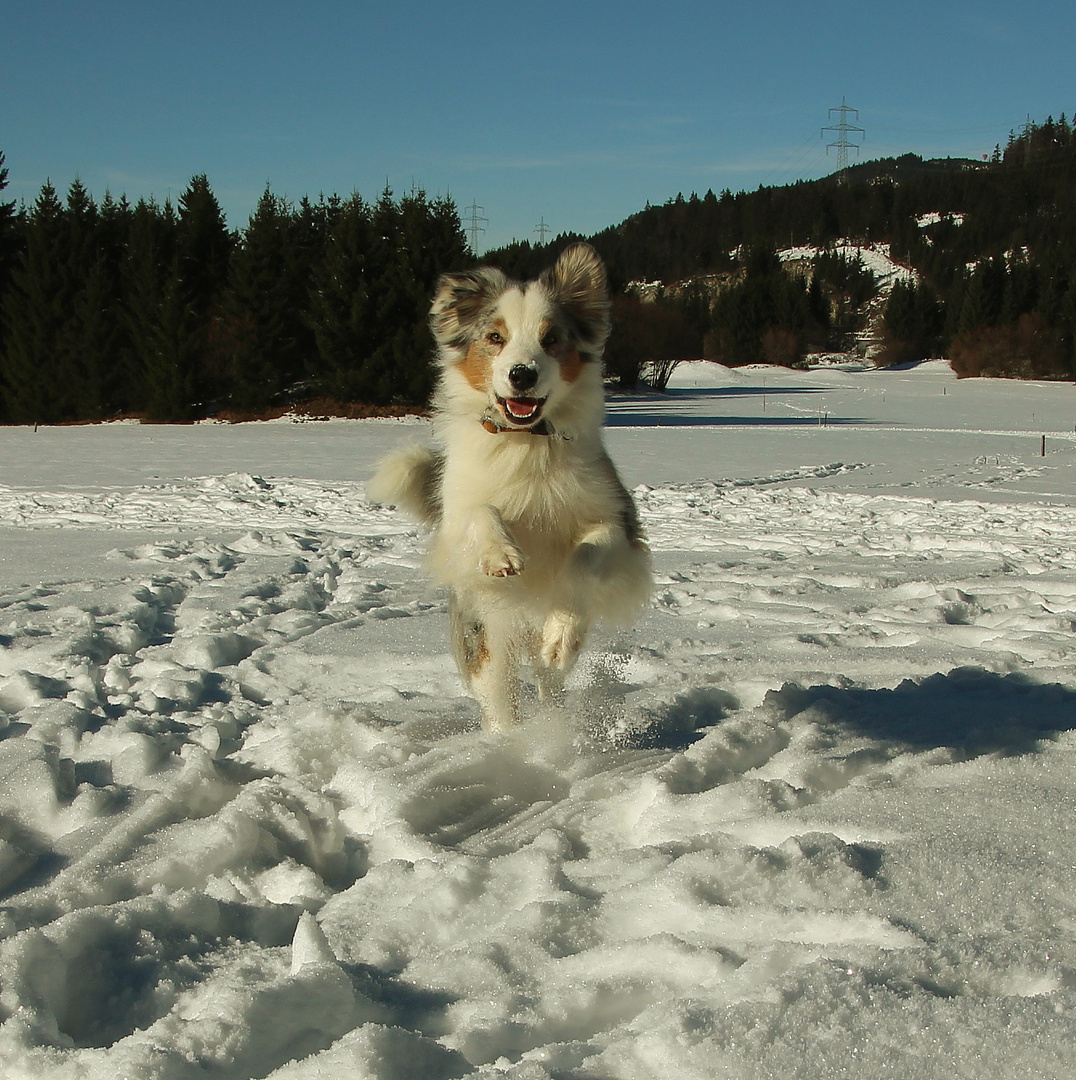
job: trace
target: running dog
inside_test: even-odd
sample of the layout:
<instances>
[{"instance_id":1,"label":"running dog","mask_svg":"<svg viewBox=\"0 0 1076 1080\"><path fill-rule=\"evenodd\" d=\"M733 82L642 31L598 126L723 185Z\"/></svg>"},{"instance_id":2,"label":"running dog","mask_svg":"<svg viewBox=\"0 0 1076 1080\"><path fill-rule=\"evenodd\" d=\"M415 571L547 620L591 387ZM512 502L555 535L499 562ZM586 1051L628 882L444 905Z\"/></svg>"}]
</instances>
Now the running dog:
<instances>
[{"instance_id":1,"label":"running dog","mask_svg":"<svg viewBox=\"0 0 1076 1080\"><path fill-rule=\"evenodd\" d=\"M368 489L372 500L397 506L434 530L428 564L434 577L448 587L452 647L460 672L481 707L483 727L498 732L520 722L520 669L529 659L543 698L560 691L594 622L625 623L647 602L652 588L651 559L633 502L604 447L601 433L604 404L601 358L610 328L610 306L604 266L592 247L580 243L566 249L553 267L531 282L516 282L491 266L440 278L430 316L441 373L434 399L434 433L439 450L409 447L384 460Z\"/></svg>"}]
</instances>

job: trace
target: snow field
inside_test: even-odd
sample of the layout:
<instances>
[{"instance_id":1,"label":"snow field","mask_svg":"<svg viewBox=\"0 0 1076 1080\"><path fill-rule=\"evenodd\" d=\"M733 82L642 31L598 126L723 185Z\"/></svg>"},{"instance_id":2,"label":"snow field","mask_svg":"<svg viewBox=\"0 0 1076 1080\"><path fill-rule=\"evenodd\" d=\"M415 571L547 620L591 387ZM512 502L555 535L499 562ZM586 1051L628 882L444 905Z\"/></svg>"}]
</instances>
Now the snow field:
<instances>
[{"instance_id":1,"label":"snow field","mask_svg":"<svg viewBox=\"0 0 1076 1080\"><path fill-rule=\"evenodd\" d=\"M562 700L507 737L482 734L447 653L444 600L422 576L423 537L391 510L367 504L350 459L335 478L238 472L113 483L106 453L95 484L0 488L0 535L34 535L49 566L96 536L109 554L75 577L36 579L29 561L0 570L0 1061L11 1078L484 1078L1067 1077L1076 1040L1072 831L1076 742L1074 498L1034 501L1034 478L1011 473L1020 502L977 487L983 466L950 452L951 483L974 497L956 502L893 492L865 430L846 458L791 464L786 430L754 428L754 476L710 466L712 430L680 432L697 478L671 481L638 455L624 467L652 473L635 493L659 566L653 605L636 629L596 637ZM868 375L839 375L844 390L877 400ZM408 433L378 427L373 453ZM1047 462L1051 487L1062 488L1063 463ZM707 415L721 395L698 394Z\"/></svg>"}]
</instances>

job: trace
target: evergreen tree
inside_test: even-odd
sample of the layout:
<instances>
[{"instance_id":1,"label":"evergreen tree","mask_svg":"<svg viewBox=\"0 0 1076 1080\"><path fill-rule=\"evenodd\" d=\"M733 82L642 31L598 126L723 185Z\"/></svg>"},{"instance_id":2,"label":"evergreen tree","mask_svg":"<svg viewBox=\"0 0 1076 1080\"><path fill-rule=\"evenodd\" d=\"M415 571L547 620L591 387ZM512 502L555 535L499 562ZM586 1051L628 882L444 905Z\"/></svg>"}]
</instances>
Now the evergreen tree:
<instances>
[{"instance_id":1,"label":"evergreen tree","mask_svg":"<svg viewBox=\"0 0 1076 1080\"><path fill-rule=\"evenodd\" d=\"M1038 268L1033 264L1025 260L1019 260L1010 265L1006 275L1001 314L1001 321L1008 324L1016 323L1021 315L1036 310L1039 301Z\"/></svg>"},{"instance_id":2,"label":"evergreen tree","mask_svg":"<svg viewBox=\"0 0 1076 1080\"><path fill-rule=\"evenodd\" d=\"M103 279L103 289L109 317L110 339L103 369L103 396L107 415L127 414L135 407L135 386L133 374L127 363L129 352L128 325L124 303L124 285L123 270L133 218L132 209L125 196L115 201L107 190L98 212L97 268Z\"/></svg>"},{"instance_id":3,"label":"evergreen tree","mask_svg":"<svg viewBox=\"0 0 1076 1080\"><path fill-rule=\"evenodd\" d=\"M438 274L466 266L471 259L454 205L448 200L429 201L422 192L395 202L387 189L372 208L355 195L336 214L322 266L316 272L310 317L318 348L313 374L323 392L342 399L377 404L396 402L418 403L426 401L433 384L432 340L427 329L428 306Z\"/></svg>"},{"instance_id":4,"label":"evergreen tree","mask_svg":"<svg viewBox=\"0 0 1076 1080\"><path fill-rule=\"evenodd\" d=\"M228 264L232 243L221 208L204 173L193 177L179 199L176 238L181 280L189 302L197 315L204 318L216 313L225 290L228 276Z\"/></svg>"},{"instance_id":5,"label":"evergreen tree","mask_svg":"<svg viewBox=\"0 0 1076 1080\"><path fill-rule=\"evenodd\" d=\"M202 339L195 348L191 383L193 399L201 408L206 401L226 391L226 346L222 339L220 320L222 316L228 279L228 265L233 241L227 229L223 213L205 175L194 176L180 197L176 227L176 253L180 290L174 302L186 309L185 322L192 317Z\"/></svg>"},{"instance_id":6,"label":"evergreen tree","mask_svg":"<svg viewBox=\"0 0 1076 1080\"><path fill-rule=\"evenodd\" d=\"M232 254L226 338L230 356L230 396L233 405L243 410L264 408L280 390L301 374L307 336L304 320L307 303L307 270L294 242L295 222L285 202L265 189L241 241Z\"/></svg>"},{"instance_id":7,"label":"evergreen tree","mask_svg":"<svg viewBox=\"0 0 1076 1080\"><path fill-rule=\"evenodd\" d=\"M114 376L118 331L113 270L102 242L104 227L100 213L83 185L77 178L69 189L61 243L67 274L65 293L69 301L69 316L56 359L63 391L63 415L72 419L100 419L114 411Z\"/></svg>"},{"instance_id":8,"label":"evergreen tree","mask_svg":"<svg viewBox=\"0 0 1076 1080\"><path fill-rule=\"evenodd\" d=\"M884 335L881 362L888 365L914 362L938 354L944 314L933 290L925 283L897 281L893 286L884 311Z\"/></svg>"},{"instance_id":9,"label":"evergreen tree","mask_svg":"<svg viewBox=\"0 0 1076 1080\"><path fill-rule=\"evenodd\" d=\"M178 220L169 202L162 208L152 201L141 200L134 209L123 275L128 344L127 369L133 374L135 406L153 421L183 421L191 418L195 412L197 364L204 354L205 328L189 301L181 268L178 246Z\"/></svg>"},{"instance_id":10,"label":"evergreen tree","mask_svg":"<svg viewBox=\"0 0 1076 1080\"><path fill-rule=\"evenodd\" d=\"M119 338L115 257L105 248L105 220L82 183L76 179L70 186L65 207L61 205L52 186L47 183L26 223L27 245L24 257L14 272L5 304L10 335L4 351L4 394L10 418L27 422L51 422L76 419L98 419L117 411L116 356ZM110 225L114 207L109 205Z\"/></svg>"},{"instance_id":11,"label":"evergreen tree","mask_svg":"<svg viewBox=\"0 0 1076 1080\"><path fill-rule=\"evenodd\" d=\"M801 363L811 322L811 308L806 285L786 272L776 251L768 246L747 251L742 279L719 294L713 306L707 354L731 366L759 363L771 363L789 366Z\"/></svg>"},{"instance_id":12,"label":"evergreen tree","mask_svg":"<svg viewBox=\"0 0 1076 1080\"><path fill-rule=\"evenodd\" d=\"M204 360L205 336L204 329L193 316L178 263L173 263L162 276L154 317L143 338L144 384L143 389L146 417L151 420L172 422L189 420L199 414L200 389L197 373L199 362Z\"/></svg>"},{"instance_id":13,"label":"evergreen tree","mask_svg":"<svg viewBox=\"0 0 1076 1080\"><path fill-rule=\"evenodd\" d=\"M370 207L356 194L340 206L335 214L322 261L315 274L311 301L310 322L317 346L316 355L310 358L310 372L321 392L345 400L362 400L373 390L363 368L368 345L367 336L372 308L367 260L373 242Z\"/></svg>"},{"instance_id":14,"label":"evergreen tree","mask_svg":"<svg viewBox=\"0 0 1076 1080\"><path fill-rule=\"evenodd\" d=\"M5 298L11 286L11 277L18 257L20 246L20 224L14 201L4 201L2 197L8 185L9 172L5 164L5 155L0 150L0 420L4 419L5 411L2 377L4 362L6 334L6 324L4 316Z\"/></svg>"},{"instance_id":15,"label":"evergreen tree","mask_svg":"<svg viewBox=\"0 0 1076 1080\"><path fill-rule=\"evenodd\" d=\"M26 225L26 247L13 272L4 307L7 338L0 381L9 418L19 423L48 423L63 419L66 393L62 380L61 356L65 347L65 335L72 299L64 263L65 251L64 209L51 183L45 182Z\"/></svg>"},{"instance_id":16,"label":"evergreen tree","mask_svg":"<svg viewBox=\"0 0 1076 1080\"><path fill-rule=\"evenodd\" d=\"M437 278L443 271L459 269L470 260L455 206L445 199L431 203L421 191L394 203L386 190L375 208L372 221L375 238L376 266L375 343L366 363L375 385L375 401L417 403L428 401L436 377L433 362L434 343L428 328L428 309Z\"/></svg>"},{"instance_id":17,"label":"evergreen tree","mask_svg":"<svg viewBox=\"0 0 1076 1080\"><path fill-rule=\"evenodd\" d=\"M1007 270L1003 259L986 259L979 263L971 273L964 287L957 331L965 334L982 326L996 326L1002 321L1007 283Z\"/></svg>"},{"instance_id":18,"label":"evergreen tree","mask_svg":"<svg viewBox=\"0 0 1076 1080\"><path fill-rule=\"evenodd\" d=\"M811 279L807 295L807 306L809 317L813 327L823 343L828 338L832 322L832 318L829 300L824 291L821 280L818 275L814 274Z\"/></svg>"}]
</instances>

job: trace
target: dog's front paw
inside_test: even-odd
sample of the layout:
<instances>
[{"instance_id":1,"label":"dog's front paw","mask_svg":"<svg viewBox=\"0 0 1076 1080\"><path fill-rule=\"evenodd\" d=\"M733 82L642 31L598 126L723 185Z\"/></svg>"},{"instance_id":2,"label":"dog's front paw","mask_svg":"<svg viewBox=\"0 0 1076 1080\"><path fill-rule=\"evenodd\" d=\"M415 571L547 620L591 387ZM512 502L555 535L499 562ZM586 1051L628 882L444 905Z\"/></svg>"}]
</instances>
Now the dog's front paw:
<instances>
[{"instance_id":1,"label":"dog's front paw","mask_svg":"<svg viewBox=\"0 0 1076 1080\"><path fill-rule=\"evenodd\" d=\"M508 577L518 575L524 568L524 557L519 548L513 544L506 544L489 547L480 557L478 563L478 568L481 573L493 577Z\"/></svg>"},{"instance_id":2,"label":"dog's front paw","mask_svg":"<svg viewBox=\"0 0 1076 1080\"><path fill-rule=\"evenodd\" d=\"M571 613L559 611L548 615L543 629L540 656L543 663L550 668L566 671L573 665L582 648L586 632L586 628L579 617Z\"/></svg>"}]
</instances>

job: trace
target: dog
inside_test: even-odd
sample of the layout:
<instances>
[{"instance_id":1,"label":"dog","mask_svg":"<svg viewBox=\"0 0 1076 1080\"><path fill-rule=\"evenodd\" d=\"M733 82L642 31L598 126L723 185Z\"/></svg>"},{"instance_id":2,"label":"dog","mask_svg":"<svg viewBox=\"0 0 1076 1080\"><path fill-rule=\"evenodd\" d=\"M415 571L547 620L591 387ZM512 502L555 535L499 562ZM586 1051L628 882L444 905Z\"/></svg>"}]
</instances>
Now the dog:
<instances>
[{"instance_id":1,"label":"dog","mask_svg":"<svg viewBox=\"0 0 1076 1080\"><path fill-rule=\"evenodd\" d=\"M410 446L384 460L367 489L374 502L395 505L434 530L428 564L435 579L448 588L452 649L464 681L480 705L484 729L502 732L520 723L521 669L531 662L541 698L559 693L595 622L626 623L647 602L652 590L651 557L634 504L604 446L601 432L604 410L602 356L610 328L610 305L605 268L592 246L575 243L535 280L518 283L491 266L440 277L430 314L440 371L433 402L433 429L438 449Z\"/></svg>"}]
</instances>

